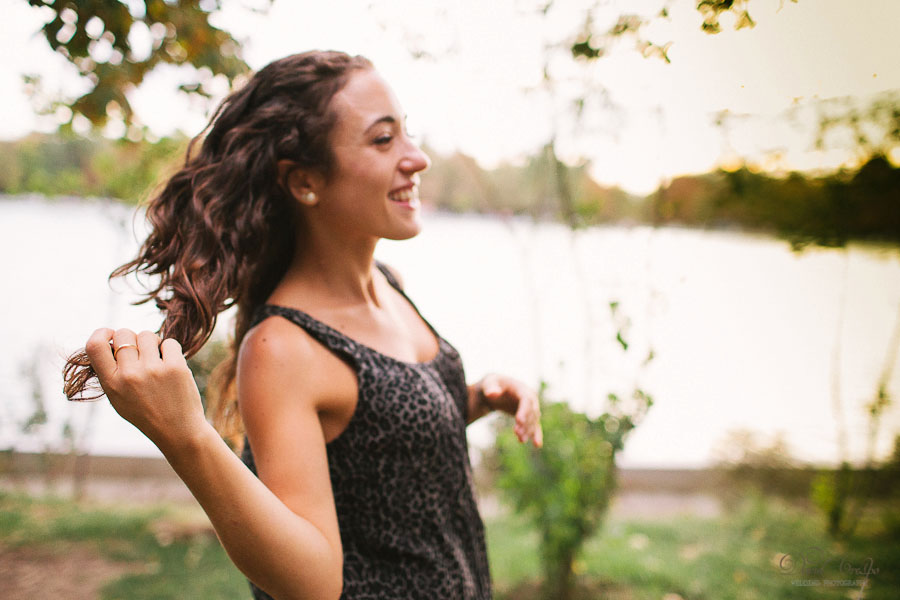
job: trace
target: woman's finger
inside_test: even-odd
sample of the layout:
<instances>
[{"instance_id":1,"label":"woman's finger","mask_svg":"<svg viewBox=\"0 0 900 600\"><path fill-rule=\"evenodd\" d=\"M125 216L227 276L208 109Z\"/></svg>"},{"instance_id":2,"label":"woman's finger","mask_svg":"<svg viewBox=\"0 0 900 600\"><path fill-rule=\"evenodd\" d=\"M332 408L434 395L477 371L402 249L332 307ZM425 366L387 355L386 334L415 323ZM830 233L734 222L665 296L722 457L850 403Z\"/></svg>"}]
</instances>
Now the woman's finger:
<instances>
[{"instance_id":1,"label":"woman's finger","mask_svg":"<svg viewBox=\"0 0 900 600\"><path fill-rule=\"evenodd\" d=\"M137 337L133 331L129 329L117 329L113 336L113 354L118 368L137 362L139 355L139 350L137 344Z\"/></svg>"},{"instance_id":2,"label":"woman's finger","mask_svg":"<svg viewBox=\"0 0 900 600\"><path fill-rule=\"evenodd\" d=\"M99 328L90 337L85 345L85 350L94 370L102 380L106 375L112 372L116 369L116 364L110 344L113 337L114 331L109 328Z\"/></svg>"},{"instance_id":3,"label":"woman's finger","mask_svg":"<svg viewBox=\"0 0 900 600\"><path fill-rule=\"evenodd\" d=\"M137 343L140 359L145 362L161 362L161 358L159 346L160 342L158 335L150 331L142 331L137 337Z\"/></svg>"},{"instance_id":4,"label":"woman's finger","mask_svg":"<svg viewBox=\"0 0 900 600\"><path fill-rule=\"evenodd\" d=\"M516 414L516 421L526 427L532 425L539 417L539 410L537 400L525 392L517 397L518 406Z\"/></svg>"},{"instance_id":5,"label":"woman's finger","mask_svg":"<svg viewBox=\"0 0 900 600\"><path fill-rule=\"evenodd\" d=\"M542 430L540 424L540 408L538 398L525 391L519 398L519 406L516 415L516 432L521 442L525 442L531 439L536 447L541 447L543 440Z\"/></svg>"},{"instance_id":6,"label":"woman's finger","mask_svg":"<svg viewBox=\"0 0 900 600\"><path fill-rule=\"evenodd\" d=\"M163 362L167 364L173 364L177 365L186 363L186 360L182 352L182 346L178 341L172 338L165 338L160 345L160 352Z\"/></svg>"}]
</instances>

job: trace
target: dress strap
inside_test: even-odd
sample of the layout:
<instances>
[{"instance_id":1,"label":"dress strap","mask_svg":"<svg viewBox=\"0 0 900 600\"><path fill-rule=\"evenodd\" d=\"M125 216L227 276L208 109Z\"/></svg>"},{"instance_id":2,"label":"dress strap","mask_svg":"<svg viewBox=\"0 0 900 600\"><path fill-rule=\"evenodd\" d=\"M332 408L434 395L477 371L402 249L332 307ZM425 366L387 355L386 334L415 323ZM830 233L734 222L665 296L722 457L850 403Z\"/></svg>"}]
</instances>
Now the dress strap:
<instances>
[{"instance_id":1,"label":"dress strap","mask_svg":"<svg viewBox=\"0 0 900 600\"><path fill-rule=\"evenodd\" d=\"M280 316L290 321L303 329L316 340L355 368L359 366L360 352L359 344L339 331L320 321L308 314L298 309L278 305L266 304L261 306L255 311L251 326L252 327L271 316Z\"/></svg>"},{"instance_id":2,"label":"dress strap","mask_svg":"<svg viewBox=\"0 0 900 600\"><path fill-rule=\"evenodd\" d=\"M402 287L399 282L394 275L391 269L381 262L376 260L375 265L382 273L391 286L401 293L403 292Z\"/></svg>"},{"instance_id":3,"label":"dress strap","mask_svg":"<svg viewBox=\"0 0 900 600\"><path fill-rule=\"evenodd\" d=\"M441 339L441 337L428 320L421 314L416 305L406 294L399 282L390 269L384 264L378 261L374 261L376 266L384 275L389 284L408 302L437 339Z\"/></svg>"}]
</instances>

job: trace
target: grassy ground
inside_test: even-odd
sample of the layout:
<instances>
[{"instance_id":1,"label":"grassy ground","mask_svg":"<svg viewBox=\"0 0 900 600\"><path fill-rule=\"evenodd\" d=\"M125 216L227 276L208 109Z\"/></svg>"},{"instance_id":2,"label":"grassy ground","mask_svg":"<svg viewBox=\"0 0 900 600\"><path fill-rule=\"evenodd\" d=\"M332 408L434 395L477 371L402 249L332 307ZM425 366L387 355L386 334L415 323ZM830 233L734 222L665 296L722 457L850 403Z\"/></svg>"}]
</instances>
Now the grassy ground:
<instances>
[{"instance_id":1,"label":"grassy ground","mask_svg":"<svg viewBox=\"0 0 900 600\"><path fill-rule=\"evenodd\" d=\"M896 598L900 589L900 538L888 534L875 511L853 541L840 543L828 539L815 516L772 500L754 499L745 503L727 516L713 519L683 518L648 521L612 521L588 544L583 558L576 564L580 587L578 598L643 599L761 599ZM104 507L0 493L0 578L6 587L4 598L65 597L73 600L116 599L249 598L245 581L230 563L200 514L175 507L146 508ZM488 522L488 541L498 600L542 598L537 582L539 572L538 537L521 519L510 517ZM842 585L847 580L861 580L869 557L872 561L865 592L859 595L860 584ZM797 585L801 579L813 585Z\"/></svg>"},{"instance_id":2,"label":"grassy ground","mask_svg":"<svg viewBox=\"0 0 900 600\"><path fill-rule=\"evenodd\" d=\"M612 521L587 544L582 559L576 562L581 598L676 600L680 599L747 600L855 598L894 600L900 596L900 537L882 522L883 509L873 510L853 540L837 542L828 538L817 515L772 499L750 498L725 516L713 519L686 518L646 521ZM489 549L498 600L543 598L535 579L540 569L538 557L539 537L520 519L511 518L488 526Z\"/></svg>"},{"instance_id":3,"label":"grassy ground","mask_svg":"<svg viewBox=\"0 0 900 600\"><path fill-rule=\"evenodd\" d=\"M20 598L66 598L73 600L154 599L247 599L249 594L246 582L230 562L201 514L174 507L145 508L99 507L51 499L34 499L19 495L0 494L0 577L6 587L3 597L12 600ZM29 556L40 567L38 579L21 559ZM97 571L110 576L97 581L84 581ZM56 581L63 576L67 581Z\"/></svg>"}]
</instances>

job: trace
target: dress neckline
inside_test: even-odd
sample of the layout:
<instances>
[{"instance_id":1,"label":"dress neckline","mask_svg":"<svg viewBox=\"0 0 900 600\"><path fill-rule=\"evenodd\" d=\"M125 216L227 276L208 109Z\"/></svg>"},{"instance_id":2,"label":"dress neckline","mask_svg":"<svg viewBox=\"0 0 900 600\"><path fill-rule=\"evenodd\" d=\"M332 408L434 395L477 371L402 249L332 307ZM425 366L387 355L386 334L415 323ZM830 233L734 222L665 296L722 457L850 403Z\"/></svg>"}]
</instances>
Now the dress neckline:
<instances>
[{"instance_id":1,"label":"dress neckline","mask_svg":"<svg viewBox=\"0 0 900 600\"><path fill-rule=\"evenodd\" d=\"M417 367L424 367L431 366L439 360L445 351L445 341L423 317L423 320L438 342L438 350L435 356L425 361L407 361L390 355L357 340L300 309L276 304L266 303L257 310L262 313L268 313L267 316L284 312L293 313L308 323L329 334L334 335L348 342L353 346L394 362L403 365Z\"/></svg>"},{"instance_id":2,"label":"dress neckline","mask_svg":"<svg viewBox=\"0 0 900 600\"><path fill-rule=\"evenodd\" d=\"M260 306L256 313L266 312L270 314L276 314L283 311L297 315L308 323L317 327L325 332L339 337L357 348L366 350L373 354L401 365L425 367L431 366L439 360L446 350L446 342L430 323L419 311L415 304L405 293L388 268L381 262L375 260L375 265L385 278L389 285L396 290L411 307L432 334L438 345L437 353L431 358L425 361L407 361L387 354L357 340L300 309L276 304L267 303Z\"/></svg>"}]
</instances>

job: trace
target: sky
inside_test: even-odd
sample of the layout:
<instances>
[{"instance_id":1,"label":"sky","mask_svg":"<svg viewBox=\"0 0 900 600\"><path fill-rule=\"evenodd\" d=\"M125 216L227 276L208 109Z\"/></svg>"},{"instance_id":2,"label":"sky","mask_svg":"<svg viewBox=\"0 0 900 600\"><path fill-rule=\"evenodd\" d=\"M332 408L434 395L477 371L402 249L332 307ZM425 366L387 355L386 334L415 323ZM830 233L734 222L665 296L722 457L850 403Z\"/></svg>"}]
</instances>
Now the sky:
<instances>
[{"instance_id":1,"label":"sky","mask_svg":"<svg viewBox=\"0 0 900 600\"><path fill-rule=\"evenodd\" d=\"M327 3L278 0L264 13L249 10L263 0L224 0L224 9L213 21L243 41L245 58L254 70L281 56L314 48L330 48L367 55L394 87L409 116L409 129L442 154L456 149L474 157L485 167L521 160L556 136L560 154L569 162L590 161L592 175L602 183L645 195L671 177L734 164L740 156L768 170L830 170L848 162L854 155L836 139L827 151L813 151L816 100L850 96L862 102L878 93L900 89L900 47L895 34L900 21L900 3L895 0L754 0L748 5L757 27L733 31L726 16L720 35L704 34L694 0L673 0L668 20L655 19L642 33L655 44L670 42L669 63L643 56L625 39L588 69L572 69L570 61L555 59L550 66L575 83L562 83L553 96L540 88L546 46L566 40L577 30L589 0L557 0L545 17L538 14L529 0L460 0L440 2L337 0ZM23 90L22 74L41 73L48 89L74 96L84 87L69 64L51 51L38 31L47 14L21 0L0 0L0 53L9 59L0 63L0 140L52 129L52 120L36 115ZM170 67L153 73L129 98L140 120L160 136L179 130L193 136L205 125L204 107L174 90L183 73ZM596 12L599 27L626 13L657 14L659 0L608 1ZM591 91L583 122L572 124L567 91L599 88L605 93ZM411 49L429 52L434 58L414 60ZM726 129L714 123L724 110L730 117Z\"/></svg>"}]
</instances>

